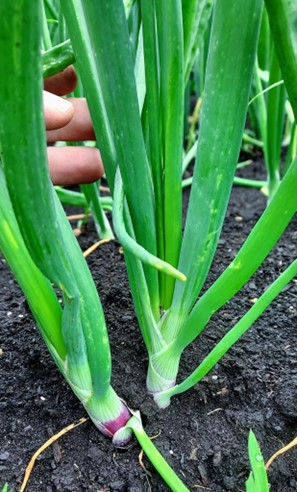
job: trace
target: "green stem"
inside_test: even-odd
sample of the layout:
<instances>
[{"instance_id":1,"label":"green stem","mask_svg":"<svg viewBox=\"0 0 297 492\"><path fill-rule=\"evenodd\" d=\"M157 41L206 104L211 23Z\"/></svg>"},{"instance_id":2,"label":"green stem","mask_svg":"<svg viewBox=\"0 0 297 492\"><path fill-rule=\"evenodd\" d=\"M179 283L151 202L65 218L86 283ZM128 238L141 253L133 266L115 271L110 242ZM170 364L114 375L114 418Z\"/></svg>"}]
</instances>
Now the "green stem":
<instances>
[{"instance_id":1,"label":"green stem","mask_svg":"<svg viewBox=\"0 0 297 492\"><path fill-rule=\"evenodd\" d=\"M64 70L67 67L75 62L75 58L73 53L71 44L70 40L66 40L66 41L60 44L53 47L42 53L43 77L46 78L57 74Z\"/></svg>"},{"instance_id":2,"label":"green stem","mask_svg":"<svg viewBox=\"0 0 297 492\"><path fill-rule=\"evenodd\" d=\"M267 182L265 181L261 181L257 180L247 179L235 176L233 182L236 185L250 187L258 188L261 189L267 186Z\"/></svg>"},{"instance_id":3,"label":"green stem","mask_svg":"<svg viewBox=\"0 0 297 492\"><path fill-rule=\"evenodd\" d=\"M55 190L62 204L66 204L76 206L76 207L87 208L88 206L87 200L86 200L85 196L81 193L66 189L59 186L55 186Z\"/></svg>"},{"instance_id":4,"label":"green stem","mask_svg":"<svg viewBox=\"0 0 297 492\"><path fill-rule=\"evenodd\" d=\"M260 77L259 70L258 60L256 59L254 70L254 75L255 91L258 97L256 98L257 104L257 110L259 122L259 127L261 134L261 139L263 143L263 149L265 161L266 166L268 175L269 175L269 159L267 147L267 110L264 97L262 81Z\"/></svg>"},{"instance_id":5,"label":"green stem","mask_svg":"<svg viewBox=\"0 0 297 492\"><path fill-rule=\"evenodd\" d=\"M213 6L213 0L194 0L190 1L186 0L182 0L183 18L184 44L184 57L185 61L184 78L185 87L190 77L196 55L202 43L207 26L208 26Z\"/></svg>"},{"instance_id":6,"label":"green stem","mask_svg":"<svg viewBox=\"0 0 297 492\"><path fill-rule=\"evenodd\" d=\"M183 160L182 167L182 174L184 174L184 173L193 159L196 157L198 141L196 141L192 146L188 152L186 154Z\"/></svg>"},{"instance_id":7,"label":"green stem","mask_svg":"<svg viewBox=\"0 0 297 492\"><path fill-rule=\"evenodd\" d=\"M146 92L147 111L149 134L149 151L156 205L155 209L156 219L157 241L157 252L160 259L164 260L164 221L163 198L163 168L161 144L162 132L160 113L159 77L158 73L159 69L158 60L157 36L155 4L155 0L141 0L143 31L144 54L145 66ZM163 276L159 274L160 286L161 292L163 288Z\"/></svg>"},{"instance_id":8,"label":"green stem","mask_svg":"<svg viewBox=\"0 0 297 492\"><path fill-rule=\"evenodd\" d=\"M243 142L252 144L253 145L257 147L263 148L264 144L263 145L263 141L261 141L252 137L246 133L243 133L243 137L242 138Z\"/></svg>"},{"instance_id":9,"label":"green stem","mask_svg":"<svg viewBox=\"0 0 297 492\"><path fill-rule=\"evenodd\" d=\"M42 1L42 32L43 46L45 51L49 50L52 48L52 44L48 27L44 4Z\"/></svg>"},{"instance_id":10,"label":"green stem","mask_svg":"<svg viewBox=\"0 0 297 492\"><path fill-rule=\"evenodd\" d=\"M183 483L175 473L168 463L154 445L151 440L145 432L142 425L139 413L135 412L134 414L128 422L127 427L131 428L143 450L147 456L149 460L153 465L169 487L172 492L189 492L189 490Z\"/></svg>"},{"instance_id":11,"label":"green stem","mask_svg":"<svg viewBox=\"0 0 297 492\"><path fill-rule=\"evenodd\" d=\"M285 89L283 83L267 93L267 148L269 160L268 161L269 170L268 177L268 182L269 200L273 196L280 182L280 164L285 112ZM274 46L272 48L272 57L270 69L269 86L272 86L275 82L280 80L282 76L278 62Z\"/></svg>"},{"instance_id":12,"label":"green stem","mask_svg":"<svg viewBox=\"0 0 297 492\"><path fill-rule=\"evenodd\" d=\"M180 272L169 264L163 261L150 253L137 243L127 232L125 226L123 214L124 208L124 202L125 198L124 194L124 190L119 168L116 173L114 197L113 220L114 227L118 238L124 248L144 263L149 265L165 274L181 281L186 281L186 277Z\"/></svg>"},{"instance_id":13,"label":"green stem","mask_svg":"<svg viewBox=\"0 0 297 492\"><path fill-rule=\"evenodd\" d=\"M274 41L280 67L282 72L289 98L295 117L295 121L297 121L297 32L296 28L297 14L296 4L295 0L265 0L266 7L268 13L270 26Z\"/></svg>"},{"instance_id":14,"label":"green stem","mask_svg":"<svg viewBox=\"0 0 297 492\"><path fill-rule=\"evenodd\" d=\"M236 185L245 186L249 187L260 188L260 189L267 186L267 182L265 181L261 181L257 180L247 179L235 176L232 182ZM193 177L185 178L182 182L182 187L184 188L192 185L193 179Z\"/></svg>"},{"instance_id":15,"label":"green stem","mask_svg":"<svg viewBox=\"0 0 297 492\"><path fill-rule=\"evenodd\" d=\"M99 238L106 239L114 239L114 235L112 229L106 216L103 210L102 203L100 199L99 192L99 186L100 182L94 183L81 185L81 189L83 192L91 209L93 217Z\"/></svg>"},{"instance_id":16,"label":"green stem","mask_svg":"<svg viewBox=\"0 0 297 492\"><path fill-rule=\"evenodd\" d=\"M297 126L295 122L292 125L290 143L287 152L283 173L285 174L290 166L295 157L297 153Z\"/></svg>"},{"instance_id":17,"label":"green stem","mask_svg":"<svg viewBox=\"0 0 297 492\"><path fill-rule=\"evenodd\" d=\"M184 79L183 40L183 32L181 2L177 0L167 1L163 0L155 2L158 33L159 58L160 62L159 74L160 84L160 108L162 124L163 146L163 199L164 221L164 260L177 268L180 250L182 229L182 199L181 176L183 130ZM164 309L168 309L171 302L176 281L167 275L164 279L164 287L161 292L161 304Z\"/></svg>"}]
</instances>

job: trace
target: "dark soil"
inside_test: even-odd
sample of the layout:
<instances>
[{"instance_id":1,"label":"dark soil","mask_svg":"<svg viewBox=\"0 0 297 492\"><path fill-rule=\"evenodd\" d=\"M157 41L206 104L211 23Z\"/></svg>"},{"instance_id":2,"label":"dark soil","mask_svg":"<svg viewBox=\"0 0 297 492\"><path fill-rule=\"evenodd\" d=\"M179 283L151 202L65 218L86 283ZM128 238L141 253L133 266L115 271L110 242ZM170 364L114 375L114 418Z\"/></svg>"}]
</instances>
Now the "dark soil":
<instances>
[{"instance_id":1,"label":"dark soil","mask_svg":"<svg viewBox=\"0 0 297 492\"><path fill-rule=\"evenodd\" d=\"M147 434L158 437L153 441L192 492L196 490L219 492L245 491L244 483L249 471L247 441L249 428L254 430L266 459L296 436L297 412L296 400L297 396L297 283L292 282L259 320L201 383L187 393L173 399L171 406L163 411L158 410L150 397L145 392L147 357L134 314L127 281L124 262L117 243L113 242L103 246L89 257L88 261L101 297L109 329L113 360L113 386L130 406L141 411ZM8 482L11 492L18 491L26 467L32 455L50 436L85 415L83 408L59 373L50 357L32 318L25 300L7 267L5 260L1 260L0 268L2 289L0 302L1 344L2 354L0 360L1 382L0 392L1 420L0 483ZM140 448L135 441L127 451L119 451L88 421L70 432L41 454L33 470L27 489L32 492L78 491L107 492L165 491L169 490L147 460L143 459L145 470L139 465ZM191 371L213 345L239 318L252 305L252 301L296 257L297 225L296 217L272 254L240 294L214 317L205 333L186 352L182 360L180 375L181 379ZM234 187L223 233L210 276L212 282L232 258L265 207L265 198L258 190ZM296 448L276 460L268 471L272 492L292 492L297 490ZM97 240L92 223L86 234L80 240L83 250ZM256 168L252 166L249 172L253 174Z\"/></svg>"}]
</instances>

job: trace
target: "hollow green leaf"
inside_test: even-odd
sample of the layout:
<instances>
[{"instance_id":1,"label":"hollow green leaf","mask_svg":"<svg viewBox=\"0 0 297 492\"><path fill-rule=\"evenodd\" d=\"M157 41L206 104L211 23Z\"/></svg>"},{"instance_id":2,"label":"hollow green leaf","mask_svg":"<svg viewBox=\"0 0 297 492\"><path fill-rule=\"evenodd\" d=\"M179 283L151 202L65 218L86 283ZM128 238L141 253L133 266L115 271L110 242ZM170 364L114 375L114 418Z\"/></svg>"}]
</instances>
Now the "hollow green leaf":
<instances>
[{"instance_id":1,"label":"hollow green leaf","mask_svg":"<svg viewBox=\"0 0 297 492\"><path fill-rule=\"evenodd\" d=\"M175 473L168 463L161 454L147 435L144 430L141 421L140 417L139 412L135 412L128 422L126 426L131 428L143 450L146 455L161 476L165 482L169 487L171 491L176 492L189 492L189 490Z\"/></svg>"},{"instance_id":2,"label":"hollow green leaf","mask_svg":"<svg viewBox=\"0 0 297 492\"><path fill-rule=\"evenodd\" d=\"M231 328L203 360L191 375L188 376L184 381L170 389L154 397L159 406L164 407L169 404L171 396L181 393L189 389L199 382L205 376L210 372L225 354L251 326L271 303L297 274L297 259L291 263L291 264L265 291L256 302L236 324L233 328ZM167 352L178 350L173 343Z\"/></svg>"},{"instance_id":3,"label":"hollow green leaf","mask_svg":"<svg viewBox=\"0 0 297 492\"><path fill-rule=\"evenodd\" d=\"M76 57L79 70L89 104L98 143L101 152L110 188L113 192L115 169L119 163L133 227L137 242L155 256L157 252L155 218L155 204L150 171L142 131L134 72L134 64L131 50L128 27L123 3L110 0L103 2L94 2L90 0L69 2L62 0L61 4L65 17L71 41ZM153 310L157 315L159 307L158 276L156 271L148 266L144 266L145 275L147 280Z\"/></svg>"},{"instance_id":4,"label":"hollow green leaf","mask_svg":"<svg viewBox=\"0 0 297 492\"><path fill-rule=\"evenodd\" d=\"M288 94L293 110L295 117L295 122L297 119L297 28L296 30L297 17L296 0L265 0L265 4L268 12L270 26L275 45L279 63L283 76Z\"/></svg>"},{"instance_id":5,"label":"hollow green leaf","mask_svg":"<svg viewBox=\"0 0 297 492\"><path fill-rule=\"evenodd\" d=\"M215 3L214 9L202 111L195 168L179 264L179 270L183 271L187 277L185 285L176 284L172 305L165 328L167 340L174 338L178 332L181 324L193 305L203 285L212 261L225 215L238 158L245 120L262 10L262 2L253 0L247 3L243 0L235 2L231 0L220 0ZM243 23L238 21L244 17Z\"/></svg>"},{"instance_id":6,"label":"hollow green leaf","mask_svg":"<svg viewBox=\"0 0 297 492\"><path fill-rule=\"evenodd\" d=\"M253 274L264 260L278 240L297 210L297 195L295 192L297 184L297 157L295 159L284 177L270 203L255 226L232 262L198 301L192 311L184 326L179 339L176 343L180 343L184 347L194 339L203 329L212 315L234 296Z\"/></svg>"},{"instance_id":7,"label":"hollow green leaf","mask_svg":"<svg viewBox=\"0 0 297 492\"><path fill-rule=\"evenodd\" d=\"M213 0L182 0L183 23L184 41L184 58L185 62L184 75L185 85L189 78L194 62L196 55L201 43L210 18L213 6Z\"/></svg>"},{"instance_id":8,"label":"hollow green leaf","mask_svg":"<svg viewBox=\"0 0 297 492\"><path fill-rule=\"evenodd\" d=\"M160 100L160 113L161 123L163 166L163 180L162 184L163 196L162 203L156 203L158 207L163 206L164 233L164 260L173 266L177 267L180 250L182 227L182 190L181 186L182 160L184 93L183 83L184 67L182 9L180 0L173 0L169 2L165 0L155 2L156 11L157 31L159 60ZM163 284L161 292L161 304L164 309L170 307L175 283L172 278L167 276L163 280Z\"/></svg>"}]
</instances>

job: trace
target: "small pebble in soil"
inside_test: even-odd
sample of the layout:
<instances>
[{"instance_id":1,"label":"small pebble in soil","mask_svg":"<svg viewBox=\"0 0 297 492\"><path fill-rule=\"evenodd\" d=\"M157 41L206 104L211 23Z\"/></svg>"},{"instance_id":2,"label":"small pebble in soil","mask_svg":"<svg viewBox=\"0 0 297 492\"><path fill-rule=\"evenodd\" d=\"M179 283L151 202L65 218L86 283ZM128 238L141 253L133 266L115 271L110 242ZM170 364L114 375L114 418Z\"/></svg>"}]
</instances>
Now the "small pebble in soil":
<instances>
[{"instance_id":1,"label":"small pebble in soil","mask_svg":"<svg viewBox=\"0 0 297 492\"><path fill-rule=\"evenodd\" d=\"M236 479L233 477L224 477L223 481L224 485L227 489L231 491L235 490L236 484Z\"/></svg>"},{"instance_id":2,"label":"small pebble in soil","mask_svg":"<svg viewBox=\"0 0 297 492\"><path fill-rule=\"evenodd\" d=\"M2 452L0 455L0 459L1 461L5 461L8 460L9 456L9 453L7 452Z\"/></svg>"},{"instance_id":3,"label":"small pebble in soil","mask_svg":"<svg viewBox=\"0 0 297 492\"><path fill-rule=\"evenodd\" d=\"M220 449L216 449L213 456L213 466L215 466L216 467L220 465L222 457L222 453Z\"/></svg>"},{"instance_id":4,"label":"small pebble in soil","mask_svg":"<svg viewBox=\"0 0 297 492\"><path fill-rule=\"evenodd\" d=\"M206 469L204 465L201 462L199 465L198 463L198 468L203 484L203 485L207 486L209 482Z\"/></svg>"},{"instance_id":5,"label":"small pebble in soil","mask_svg":"<svg viewBox=\"0 0 297 492\"><path fill-rule=\"evenodd\" d=\"M112 482L110 485L112 492L124 492L126 490L126 486L125 482L121 481L114 481L116 482Z\"/></svg>"}]
</instances>

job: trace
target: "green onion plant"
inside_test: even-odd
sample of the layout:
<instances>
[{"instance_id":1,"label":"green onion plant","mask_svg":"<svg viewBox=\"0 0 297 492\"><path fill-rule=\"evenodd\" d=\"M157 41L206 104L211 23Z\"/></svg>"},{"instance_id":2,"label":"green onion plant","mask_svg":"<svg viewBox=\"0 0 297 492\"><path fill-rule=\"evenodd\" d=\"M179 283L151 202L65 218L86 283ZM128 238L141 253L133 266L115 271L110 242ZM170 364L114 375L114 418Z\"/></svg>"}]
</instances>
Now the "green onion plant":
<instances>
[{"instance_id":1,"label":"green onion plant","mask_svg":"<svg viewBox=\"0 0 297 492\"><path fill-rule=\"evenodd\" d=\"M0 67L6 75L0 86L0 248L24 291L48 348L61 371L97 426L120 442L127 440L132 430L141 441L143 437L139 422L110 386L111 364L108 337L101 304L89 271L67 221L58 197L92 210L102 231L104 198L98 197L96 185L81 188L81 193L52 187L47 169L44 126L41 99L43 69L46 74L57 73L74 60L87 99L111 194L104 206L112 207L114 232L122 244L135 310L148 355L147 387L160 407L167 407L172 397L189 389L204 377L297 273L297 259L269 286L252 307L227 333L184 381L177 382L180 359L184 349L198 337L213 315L239 291L256 271L275 245L297 210L297 160L291 147L291 159L282 178L275 181L271 170L271 196L268 206L233 260L209 288L204 288L220 236L238 162L253 81L262 52L265 23L270 22L269 38L274 46L270 65L271 83L281 76L284 83L267 103L274 117L268 122L274 170L279 161L280 131L284 97L280 92L286 90L295 121L297 117L297 41L295 27L297 8L292 0L266 0L265 4L259 0L148 0L122 1L76 0L44 1L16 0L0 6ZM191 157L184 155L185 104L199 49L204 50L202 86L203 93L198 142L189 151L195 162L190 198L184 228L182 218L182 174ZM58 301L54 287L62 294L62 306Z\"/></svg>"},{"instance_id":2,"label":"green onion plant","mask_svg":"<svg viewBox=\"0 0 297 492\"><path fill-rule=\"evenodd\" d=\"M56 363L94 422L103 433L113 437L130 418L130 411L110 385L111 369L111 359L108 338L101 304L92 278L50 180L47 164L42 103L41 37L42 15L42 2L33 3L28 0L21 0L0 5L0 20L1 72L7 74L0 88L0 185L1 189L0 212L0 248L23 290L49 349ZM62 293L62 308L59 303L52 284Z\"/></svg>"},{"instance_id":3,"label":"green onion plant","mask_svg":"<svg viewBox=\"0 0 297 492\"><path fill-rule=\"evenodd\" d=\"M188 76L187 59L192 66L199 45L189 43L198 15L198 4L210 7L208 2L157 2L142 0L131 7L128 17L123 4L106 1L103 6L96 2L84 1L67 2L62 0L61 4L80 75L88 101L110 188L114 198L114 214L115 232L121 237L129 238L129 245L123 241L125 257L135 308L149 357L147 386L160 406L167 406L170 396L186 389L189 385L175 385L181 353L203 330L214 313L234 296L256 270L271 250L296 211L297 199L293 191L296 184L296 160L291 164L271 203L234 260L212 286L200 297L217 245L235 173L247 111L256 58L263 7L262 2L244 2L245 22L239 26L243 5L225 0L214 2L204 85L204 91L194 174L184 233L182 227L181 205L185 82ZM135 52L142 52L145 78L145 96L143 104L139 104L139 88L143 79L135 69ZM131 35L131 17L134 8L141 20L138 32L138 47L131 50L131 36L135 45L135 32ZM179 274L156 270L152 256L170 264ZM281 43L280 38L295 36L291 25L289 21L277 37L272 28L275 44ZM295 64L296 52L293 59L284 54L280 63ZM248 314L243 324L250 327L254 314ZM290 2L283 1L284 9L290 8ZM290 100L294 97L287 87Z\"/></svg>"},{"instance_id":4,"label":"green onion plant","mask_svg":"<svg viewBox=\"0 0 297 492\"><path fill-rule=\"evenodd\" d=\"M262 15L256 61L254 71L248 108L249 127L244 131L242 138L242 149L253 154L253 149L257 149L263 152L264 162L266 167L267 179L264 181L242 178L235 176L234 183L240 185L261 188L270 200L284 174L296 155L297 135L292 109L288 99L271 32L267 10L264 7ZM208 21L203 40L200 44L197 56L192 69L192 78L189 82L186 92L186 107L189 107L189 95L194 92L199 99L191 117L191 123L186 132L187 141L186 156L183 171L191 161L197 149L197 122L199 118L200 104L203 97L206 63L209 44L209 28L212 23ZM192 177L183 181L183 186L189 186L192 182ZM286 157L284 163L281 167L281 161L286 148Z\"/></svg>"},{"instance_id":5,"label":"green onion plant","mask_svg":"<svg viewBox=\"0 0 297 492\"><path fill-rule=\"evenodd\" d=\"M267 3L263 13L256 61L254 69L254 74L249 110L250 123L255 137L259 139L263 151L267 174L267 182L266 186L269 199L273 196L283 176L296 154L296 127L290 103L287 98L286 90L279 61L278 47L280 43L273 35L271 31L274 21L271 9L271 4ZM281 167L282 150L285 144L288 148L285 165ZM292 17L287 19L293 32L294 18L293 4L287 7L291 9ZM252 138L249 142L258 145L257 141ZM269 16L267 10L270 10Z\"/></svg>"}]
</instances>

